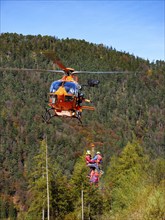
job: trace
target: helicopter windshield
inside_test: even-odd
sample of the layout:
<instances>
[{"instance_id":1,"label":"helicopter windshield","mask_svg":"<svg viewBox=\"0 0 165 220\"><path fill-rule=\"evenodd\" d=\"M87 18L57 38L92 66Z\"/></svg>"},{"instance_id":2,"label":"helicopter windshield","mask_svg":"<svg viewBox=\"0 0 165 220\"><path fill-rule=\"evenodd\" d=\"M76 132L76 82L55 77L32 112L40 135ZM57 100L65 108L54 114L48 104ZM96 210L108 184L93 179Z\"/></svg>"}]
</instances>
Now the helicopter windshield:
<instances>
[{"instance_id":1,"label":"helicopter windshield","mask_svg":"<svg viewBox=\"0 0 165 220\"><path fill-rule=\"evenodd\" d=\"M76 83L70 82L64 82L64 87L67 93L70 94L78 96L78 85ZM54 82L53 82L50 88L50 92L55 92L60 88L58 87L62 86L63 81L56 81Z\"/></svg>"},{"instance_id":2,"label":"helicopter windshield","mask_svg":"<svg viewBox=\"0 0 165 220\"><path fill-rule=\"evenodd\" d=\"M51 85L50 89L50 93L55 92L57 91L62 84L62 81L54 81Z\"/></svg>"},{"instance_id":3,"label":"helicopter windshield","mask_svg":"<svg viewBox=\"0 0 165 220\"><path fill-rule=\"evenodd\" d=\"M65 82L64 85L65 89L68 94L71 94L76 95L78 92L77 85L75 83L71 82Z\"/></svg>"}]
</instances>

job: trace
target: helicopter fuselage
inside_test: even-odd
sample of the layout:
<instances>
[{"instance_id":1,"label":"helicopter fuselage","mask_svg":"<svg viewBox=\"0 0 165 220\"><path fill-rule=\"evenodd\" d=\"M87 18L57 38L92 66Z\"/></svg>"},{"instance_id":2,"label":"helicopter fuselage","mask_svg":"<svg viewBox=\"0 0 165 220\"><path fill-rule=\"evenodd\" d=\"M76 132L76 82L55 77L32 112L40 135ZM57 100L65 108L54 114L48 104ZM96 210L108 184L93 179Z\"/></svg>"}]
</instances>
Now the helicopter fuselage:
<instances>
[{"instance_id":1,"label":"helicopter fuselage","mask_svg":"<svg viewBox=\"0 0 165 220\"><path fill-rule=\"evenodd\" d=\"M81 116L82 109L94 110L94 107L90 106L82 106L82 102L90 102L90 100L85 99L83 94L81 90L81 86L79 85L77 81L74 80L72 76L68 75L70 76L64 76L62 79L55 81L51 84L49 96L49 101L48 106L49 104L50 109L54 111L54 116L64 116L80 118Z\"/></svg>"},{"instance_id":2,"label":"helicopter fuselage","mask_svg":"<svg viewBox=\"0 0 165 220\"><path fill-rule=\"evenodd\" d=\"M48 104L55 112L55 114L59 115L74 116L77 111L81 112L82 110L81 111L80 101L82 97L80 97L80 92L81 86L70 76L65 76L60 80L54 81L51 85L50 89L49 98L49 104Z\"/></svg>"}]
</instances>

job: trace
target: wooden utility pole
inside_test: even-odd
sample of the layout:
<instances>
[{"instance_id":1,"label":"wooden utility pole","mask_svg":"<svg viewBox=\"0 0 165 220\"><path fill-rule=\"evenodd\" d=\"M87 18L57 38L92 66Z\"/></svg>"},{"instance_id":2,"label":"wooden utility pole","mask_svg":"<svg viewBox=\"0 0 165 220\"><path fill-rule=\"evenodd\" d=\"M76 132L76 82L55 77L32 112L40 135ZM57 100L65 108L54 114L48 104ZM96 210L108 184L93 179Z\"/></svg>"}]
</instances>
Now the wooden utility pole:
<instances>
[{"instance_id":1,"label":"wooden utility pole","mask_svg":"<svg viewBox=\"0 0 165 220\"><path fill-rule=\"evenodd\" d=\"M44 202L43 202L42 215L42 220L46 219L45 218L45 215ZM44 179L44 174L42 175L43 177Z\"/></svg>"},{"instance_id":2,"label":"wooden utility pole","mask_svg":"<svg viewBox=\"0 0 165 220\"><path fill-rule=\"evenodd\" d=\"M44 211L44 207L42 210L42 220L44 220L45 212Z\"/></svg>"},{"instance_id":3,"label":"wooden utility pole","mask_svg":"<svg viewBox=\"0 0 165 220\"><path fill-rule=\"evenodd\" d=\"M47 219L50 220L50 211L49 196L49 182L48 167L48 152L47 139L47 135L46 137L46 174L47 188Z\"/></svg>"},{"instance_id":4,"label":"wooden utility pole","mask_svg":"<svg viewBox=\"0 0 165 220\"><path fill-rule=\"evenodd\" d=\"M84 207L83 194L83 188L81 191L81 195L82 207L82 220L84 220Z\"/></svg>"}]
</instances>

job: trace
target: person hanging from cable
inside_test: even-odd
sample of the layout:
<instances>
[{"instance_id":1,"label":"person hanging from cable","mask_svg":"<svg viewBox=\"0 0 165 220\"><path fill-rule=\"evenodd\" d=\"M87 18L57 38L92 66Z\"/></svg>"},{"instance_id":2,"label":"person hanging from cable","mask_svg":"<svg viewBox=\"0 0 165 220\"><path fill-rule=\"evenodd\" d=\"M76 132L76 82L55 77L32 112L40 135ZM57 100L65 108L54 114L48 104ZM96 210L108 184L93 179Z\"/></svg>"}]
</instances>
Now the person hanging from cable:
<instances>
[{"instance_id":1,"label":"person hanging from cable","mask_svg":"<svg viewBox=\"0 0 165 220\"><path fill-rule=\"evenodd\" d=\"M92 159L90 150L87 150L85 160L86 160L86 164L90 169L90 174L92 170L92 168L93 168L97 169L99 173L99 168L97 164L96 160Z\"/></svg>"},{"instance_id":2,"label":"person hanging from cable","mask_svg":"<svg viewBox=\"0 0 165 220\"><path fill-rule=\"evenodd\" d=\"M90 175L90 183L91 185L94 184L97 186L98 186L99 180L99 174L97 169L93 168Z\"/></svg>"},{"instance_id":3,"label":"person hanging from cable","mask_svg":"<svg viewBox=\"0 0 165 220\"><path fill-rule=\"evenodd\" d=\"M96 155L92 158L93 162L94 160L99 170L99 174L100 172L100 170L102 175L103 173L102 169L101 171L101 166L103 159L99 150L98 152L97 150Z\"/></svg>"}]
</instances>

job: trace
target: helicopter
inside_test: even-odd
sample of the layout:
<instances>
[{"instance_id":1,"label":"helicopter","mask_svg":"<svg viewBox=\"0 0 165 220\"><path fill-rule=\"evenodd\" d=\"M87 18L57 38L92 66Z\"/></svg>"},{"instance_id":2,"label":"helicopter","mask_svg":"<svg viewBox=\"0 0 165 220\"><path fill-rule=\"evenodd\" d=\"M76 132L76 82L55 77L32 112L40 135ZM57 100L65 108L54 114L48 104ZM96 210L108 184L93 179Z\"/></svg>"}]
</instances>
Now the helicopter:
<instances>
[{"instance_id":1,"label":"helicopter","mask_svg":"<svg viewBox=\"0 0 165 220\"><path fill-rule=\"evenodd\" d=\"M84 94L81 89L85 86L92 87L96 87L99 85L100 81L95 79L88 79L87 84L81 85L78 83L78 79L77 75L80 74L95 74L93 73L100 74L106 74L123 73L120 71L101 72L79 71L75 71L73 68L65 67L57 56L53 51L43 51L45 52L40 52L42 53L61 69L61 71L57 70L52 70L52 72L61 73L63 73L63 77L60 79L51 83L49 95L49 100L48 104L49 108L46 108L45 114L42 116L45 122L49 122L51 118L56 116L61 117L67 117L74 118L78 119L81 124L83 122L81 121L82 115L82 111L85 110L89 110L94 111L96 107L89 105L84 105L84 103L91 103L93 102L89 99L85 98Z\"/></svg>"},{"instance_id":2,"label":"helicopter","mask_svg":"<svg viewBox=\"0 0 165 220\"><path fill-rule=\"evenodd\" d=\"M85 103L91 103L93 102L89 99L85 98L84 94L81 89L85 86L94 87L98 86L99 82L99 80L89 79L86 85L81 85L78 83L78 79L77 74L81 73L79 72L81 71L75 71L73 68L65 67L57 56L54 57L54 54L51 52L43 52L45 56L46 56L52 60L54 64L55 64L62 70L63 74L62 78L51 83L49 95L49 100L48 104L49 108L46 108L46 113L42 116L45 122L49 122L51 118L56 116L61 117L69 117L78 119L82 124L81 118L83 109L92 111L95 110L94 106L86 105L82 104ZM60 72L58 71L52 71L55 72Z\"/></svg>"},{"instance_id":3,"label":"helicopter","mask_svg":"<svg viewBox=\"0 0 165 220\"><path fill-rule=\"evenodd\" d=\"M63 74L62 78L59 79L51 83L50 90L48 94L49 98L48 105L49 107L45 109L45 113L42 116L44 122L49 123L50 119L54 117L66 117L79 119L78 120L81 124L82 122L82 111L84 110L88 110L93 111L96 109L95 108L92 104L91 106L92 102L90 99L87 99L82 91L83 86L93 87L97 87L100 82L99 80L93 79L88 79L87 84L81 85L79 84L77 75L80 74L109 74L128 73L126 70L125 72L121 71L97 72L91 71L93 72L87 71L76 71L72 68L68 67L65 67L59 58L55 53L54 51L41 51L40 54L44 54L48 59L52 60L54 64L58 66L60 70L54 70L34 69L30 69L8 68L4 68L0 67L0 70L6 70L27 71L50 72ZM85 105L84 104L84 103L89 103Z\"/></svg>"}]
</instances>

